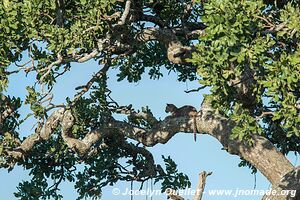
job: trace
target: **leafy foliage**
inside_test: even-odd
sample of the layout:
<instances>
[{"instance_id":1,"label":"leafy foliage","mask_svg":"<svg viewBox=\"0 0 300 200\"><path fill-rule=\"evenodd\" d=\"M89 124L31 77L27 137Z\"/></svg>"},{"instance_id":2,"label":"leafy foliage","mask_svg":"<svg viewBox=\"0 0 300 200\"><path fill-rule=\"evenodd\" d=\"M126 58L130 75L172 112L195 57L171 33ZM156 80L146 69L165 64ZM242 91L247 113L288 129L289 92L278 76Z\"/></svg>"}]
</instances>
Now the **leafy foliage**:
<instances>
[{"instance_id":1,"label":"leafy foliage","mask_svg":"<svg viewBox=\"0 0 300 200\"><path fill-rule=\"evenodd\" d=\"M299 38L300 34L299 23L299 7L294 7L290 2L281 11L274 7L268 6L259 1L211 1L205 5L206 15L201 19L210 26L205 29L205 35L199 38L198 53L194 54L193 62L198 65L198 72L201 77L200 84L210 86L215 107L234 120L237 124L232 136L241 140L254 133L263 134L270 138L278 137L278 131L274 131L274 125L281 133L281 140L272 140L275 144L279 141L282 152L299 151L298 139L300 135L299 128L300 122L298 105L299 99L300 70L299 55ZM283 143L293 143L288 149ZM291 136L295 139L295 143L290 140ZM274 29L279 31L272 31Z\"/></svg>"},{"instance_id":2,"label":"leafy foliage","mask_svg":"<svg viewBox=\"0 0 300 200\"><path fill-rule=\"evenodd\" d=\"M75 120L70 132L70 138L83 140L92 130L101 129L114 120L113 115L121 106L111 98L107 83L107 71L103 70L107 66L118 70L118 81L138 82L146 72L151 79L159 79L163 74L162 69L176 72L179 81L198 80L200 84L211 88L210 98L214 107L222 114L236 122L236 126L232 134L232 138L248 142L251 134L259 134L265 136L283 153L300 152L300 90L300 18L299 1L282 1L279 6L276 1L248 1L228 0L202 1L195 4L190 4L194 1L164 0L159 1L147 0L132 1L131 15L126 17L126 1L106 0L3 0L0 6L0 123L0 166L11 169L11 163L15 162L30 172L33 180L20 183L15 196L20 199L58 199L62 197L59 193L59 184L63 181L74 182L80 199L88 197L100 197L103 187L114 184L118 181L144 181L151 179L161 183L163 192L166 188L178 189L191 186L187 176L178 171L176 163L169 157L163 157L165 167L164 171L153 160L152 156L146 148L115 131L113 137L105 137L91 146L91 155L76 155L67 145L62 137L61 124L53 129L49 140L41 140L23 157L15 161L5 152L23 153L19 145L27 139L19 137L18 126L33 114L38 125L35 131L48 120L51 113L61 107L71 110ZM54 105L50 94L59 77L71 71L74 62L85 62L91 59L97 60L102 68L87 84L76 88L77 92L74 98L67 98L63 105ZM173 43L172 38L164 38L167 42L158 39L138 40L140 33L147 29L151 31L158 28L164 31L168 30L176 36L176 43L190 47L194 52L193 57L184 64L175 64L169 59L168 54ZM10 96L6 91L10 75L18 72L31 73L37 78L34 85L25 86L28 93L25 99ZM151 120L130 115L124 123L147 130L154 127ZM31 111L24 119L20 117L19 110L28 105ZM144 107L140 110L149 116L154 116L148 107ZM239 166L247 166L256 171L247 161L242 161ZM194 34L198 29L205 32L197 39ZM188 52L182 51L175 55L180 56ZM107 144L105 148L98 147L103 143ZM2 113L8 113L2 120ZM156 33L157 38L163 37ZM124 16L126 22L122 25Z\"/></svg>"},{"instance_id":3,"label":"leafy foliage","mask_svg":"<svg viewBox=\"0 0 300 200\"><path fill-rule=\"evenodd\" d=\"M162 189L161 187L162 192L166 191L166 189L170 188L176 190L183 189L187 187L191 187L191 183L189 180L188 176L182 173L178 172L177 167L177 165L170 157L169 155L166 159L166 157L162 156L163 159L166 165L166 175L162 177L156 178L155 181L156 182L160 180L163 180L162 185Z\"/></svg>"}]
</instances>

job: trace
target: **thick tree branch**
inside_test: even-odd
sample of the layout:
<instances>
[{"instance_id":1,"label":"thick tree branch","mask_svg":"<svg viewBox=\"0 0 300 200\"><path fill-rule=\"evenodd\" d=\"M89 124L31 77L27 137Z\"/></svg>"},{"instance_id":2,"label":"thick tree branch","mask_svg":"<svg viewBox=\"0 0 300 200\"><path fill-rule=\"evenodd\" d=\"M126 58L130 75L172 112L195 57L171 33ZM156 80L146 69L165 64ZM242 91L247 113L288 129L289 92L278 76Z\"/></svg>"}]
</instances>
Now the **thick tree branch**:
<instances>
[{"instance_id":1,"label":"thick tree branch","mask_svg":"<svg viewBox=\"0 0 300 200\"><path fill-rule=\"evenodd\" d=\"M10 163L6 163L11 167L13 167L15 163L18 159L22 159L26 154L28 152L39 142L43 140L48 140L53 132L58 127L59 123L62 119L64 112L64 108L61 108L61 109L54 111L50 116L45 123L46 124L41 124L36 128L35 133L29 136L22 142L20 146L15 149L11 150L6 150L5 152L11 159Z\"/></svg>"},{"instance_id":2,"label":"thick tree branch","mask_svg":"<svg viewBox=\"0 0 300 200\"><path fill-rule=\"evenodd\" d=\"M277 192L276 193L268 195L266 195L261 199L264 200L299 200L300 198L300 165L289 172L276 184L272 186L272 190L274 190ZM283 194L288 194L286 195L281 195Z\"/></svg>"},{"instance_id":3,"label":"thick tree branch","mask_svg":"<svg viewBox=\"0 0 300 200\"><path fill-rule=\"evenodd\" d=\"M247 160L263 173L272 184L276 184L280 182L281 178L294 168L293 167L290 162L286 159L284 155L277 151L270 141L263 137L258 135L251 135L253 142L252 146L248 143L230 139L231 132L235 125L234 122L215 113L207 107L204 107L205 109L200 110L196 119L197 130L201 130L201 133L209 134L219 140L226 150L233 155L237 155ZM160 121L149 130L137 127L122 121L113 121L107 124L107 128L101 130L108 134L113 133L116 129L125 136L140 142L146 146L153 146L159 143L163 144L167 142L177 133L181 132L190 133L194 133L194 118L186 116L188 117L169 117L162 121ZM73 149L80 154L85 154L94 143L100 140L102 134L99 129L89 133L82 141L72 138L69 131L73 124L73 118L69 110L64 113L64 109L59 109L52 114L40 131L32 135L25 139L19 149L23 151L28 151L39 141L48 139L53 131L57 126L59 121L62 120L62 135L65 141L71 149Z\"/></svg>"},{"instance_id":4,"label":"thick tree branch","mask_svg":"<svg viewBox=\"0 0 300 200\"><path fill-rule=\"evenodd\" d=\"M160 143L163 144L167 142L177 133L181 132L190 133L194 133L194 128L195 118L187 116L173 117L168 117L162 121L157 121L155 125L149 130L135 126L122 121L113 120L105 127L101 130L95 130L88 133L83 140L72 138L70 131L74 123L74 119L70 110L64 111L63 108L54 112L48 119L46 123L42 128L38 128L35 133L24 140L20 146L15 151L7 152L12 157L19 158L32 148L36 143L42 140L47 140L61 121L62 129L62 136L68 146L80 155L84 155L89 152L94 144L103 138L103 135L114 134L116 130L124 136L130 138L150 147ZM248 161L254 166L275 186L282 182L283 177L287 176L287 174L293 171L293 167L286 157L277 150L270 141L263 137L258 135L252 135L251 137L253 144L236 140L230 139L231 130L236 126L234 122L217 114L207 104L203 104L196 118L196 123L197 129L203 134L208 134L218 139L223 146L230 154L237 155ZM292 176L288 176L293 178L286 179L286 183L292 183L291 179L295 180Z\"/></svg>"},{"instance_id":5,"label":"thick tree branch","mask_svg":"<svg viewBox=\"0 0 300 200\"><path fill-rule=\"evenodd\" d=\"M253 142L252 146L248 143L230 139L231 130L236 126L234 122L221 116L206 106L204 109L200 110L196 119L197 130L201 130L201 133L210 135L219 140L224 147L230 154L237 155L245 159L255 166L262 173L263 173L272 184L277 184L284 175L293 169L293 167L283 154L276 150L276 149L270 141L263 137L258 135L251 135ZM150 130L145 130L128 124L124 122L117 121L111 124L112 127L118 128L121 132L129 137L142 143L146 146L153 146L159 143L164 144L170 140L176 133L180 132L193 133L194 118L188 117L169 118L168 118L160 122Z\"/></svg>"},{"instance_id":6,"label":"thick tree branch","mask_svg":"<svg viewBox=\"0 0 300 200\"><path fill-rule=\"evenodd\" d=\"M184 46L179 40L175 34L171 29L165 29L149 28L143 30L139 33L137 34L136 39L138 42L142 42L144 43L152 40L156 40L163 43L166 46L167 50L167 56L169 60L170 61L176 64L186 64L188 63L187 59L192 57L192 52L196 50L192 47L188 46Z\"/></svg>"},{"instance_id":7,"label":"thick tree branch","mask_svg":"<svg viewBox=\"0 0 300 200\"><path fill-rule=\"evenodd\" d=\"M73 138L71 135L72 135L71 129L74 124L74 118L70 110L67 110L64 114L64 116L61 124L62 128L62 137L64 141L65 141L69 148L76 152L81 156L85 155L87 152L91 150L92 145L93 145L102 138L103 134L100 134L100 131L90 131L82 140Z\"/></svg>"}]
</instances>

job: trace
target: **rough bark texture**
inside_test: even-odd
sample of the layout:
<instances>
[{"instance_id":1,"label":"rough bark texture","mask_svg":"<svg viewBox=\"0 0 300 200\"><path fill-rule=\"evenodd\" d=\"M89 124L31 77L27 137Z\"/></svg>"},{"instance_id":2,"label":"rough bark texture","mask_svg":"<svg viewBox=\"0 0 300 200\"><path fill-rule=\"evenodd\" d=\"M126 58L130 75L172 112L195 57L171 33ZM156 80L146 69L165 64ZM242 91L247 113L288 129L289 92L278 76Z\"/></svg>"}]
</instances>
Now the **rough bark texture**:
<instances>
[{"instance_id":1,"label":"rough bark texture","mask_svg":"<svg viewBox=\"0 0 300 200\"><path fill-rule=\"evenodd\" d=\"M67 106L63 105L49 116L45 122L40 122L34 133L22 141L17 138L15 143L19 145L15 148L3 150L9 158L7 166L12 167L20 160L27 156L34 146L43 141L48 140L54 132L60 134L68 147L80 156L91 156L97 153L94 145L101 143L97 148L107 148L102 139L108 136L116 137L114 133L119 132L122 137L132 139L141 143L148 148L160 144L165 144L177 133L182 132L194 134L195 130L200 134L208 134L217 139L230 154L238 156L248 161L260 171L272 184L274 189L279 192L283 190L297 190L298 194L294 197L287 195L277 195L268 198L273 200L292 199L299 199L300 183L300 168L294 168L285 156L277 150L269 140L259 135L251 135L253 144L230 139L230 135L236 123L217 113L207 105L202 106L196 117L184 116L170 116L160 122L148 113L125 113L149 122L151 128L141 128L125 122L112 119L106 126L89 132L81 139L74 138L71 131L75 120ZM146 12L142 1L124 0L117 0L125 8L122 13L119 8L109 16L105 15L103 19L110 25L110 30L104 35L97 38L94 46L86 50L69 54L56 54L50 64L44 68L37 70L35 66L21 68L6 74L17 73L23 69L27 73L35 71L43 75L37 82L42 83L47 76L52 72L54 68L63 64L74 62L83 63L95 58L104 63L104 67L97 73L91 79L74 98L69 107L75 106L77 100L90 90L93 84L107 72L111 62L115 59L134 55L139 46L151 41L157 41L166 47L165 55L169 62L176 64L190 66L189 58L196 50L195 46L191 45L193 40L204 34L206 25L201 23L197 19L187 23L195 2L191 1L184 6L183 15L180 20L182 24L174 27L170 26L158 15L150 15ZM153 175L159 166L155 166L152 155L144 148L131 146L123 143L124 148L134 153L138 152L148 159L152 167L147 172L148 176ZM14 115L14 110L7 97L2 95L0 101L3 106L0 116L0 125L7 117ZM241 92L245 105L253 93L250 89L254 84L246 75L247 84L236 84L243 79L236 80L234 84L238 87L245 86L246 92ZM59 4L57 25L63 29L63 5ZM151 27L147 26L133 31L134 24L143 22L156 25ZM288 1L264 1L282 6ZM96 28L92 26L83 31L84 34ZM148 7L153 8L154 0L146 3ZM270 31L279 30L280 25L275 26ZM46 112L57 107L53 106ZM197 199L202 199L198 195ZM255 75L250 73L251 77Z\"/></svg>"},{"instance_id":2,"label":"rough bark texture","mask_svg":"<svg viewBox=\"0 0 300 200\"><path fill-rule=\"evenodd\" d=\"M56 127L61 123L62 129L62 136L69 148L73 150L80 155L85 155L92 151L91 146L101 139L105 135L113 134L117 130L126 137L136 140L149 147L154 146L159 143L164 144L168 142L175 134L181 132L190 133L194 134L194 128L195 118L187 116L185 117L168 117L162 121L153 120L155 124L152 129L147 130L134 126L122 121L113 120L102 130L93 130L82 140L72 138L70 133L68 132L71 127L74 120L70 111L64 109L60 109L53 113L45 124L41 129L37 129L38 132L25 139L18 149L14 151L6 152L15 159L18 159L25 155L37 142L48 139ZM252 146L248 143L230 139L230 134L235 125L234 122L219 115L207 106L204 106L198 113L196 120L197 130L200 130L198 134L208 134L216 138L230 154L237 155L248 161L258 169L272 184L274 189L279 191L283 189L296 189L299 191L299 168L295 169L286 157L281 153L277 151L270 141L263 137L258 135L252 135L253 142ZM273 197L273 199L295 199L299 198L299 192L296 197L280 196ZM135 114L142 117L147 119L147 115Z\"/></svg>"},{"instance_id":3,"label":"rough bark texture","mask_svg":"<svg viewBox=\"0 0 300 200\"><path fill-rule=\"evenodd\" d=\"M273 185L272 190L276 190L276 194L267 196L266 194L263 198L263 200L300 200L300 166L298 166L298 167L292 170L283 176L282 178L277 184ZM284 193L288 193L288 195L283 195L281 194L286 194Z\"/></svg>"},{"instance_id":4,"label":"rough bark texture","mask_svg":"<svg viewBox=\"0 0 300 200\"><path fill-rule=\"evenodd\" d=\"M208 172L204 171L199 174L199 179L198 184L196 188L196 193L193 200L202 200L202 198L204 190L206 184L206 180L207 176L211 175L212 174L211 172L207 173Z\"/></svg>"}]
</instances>

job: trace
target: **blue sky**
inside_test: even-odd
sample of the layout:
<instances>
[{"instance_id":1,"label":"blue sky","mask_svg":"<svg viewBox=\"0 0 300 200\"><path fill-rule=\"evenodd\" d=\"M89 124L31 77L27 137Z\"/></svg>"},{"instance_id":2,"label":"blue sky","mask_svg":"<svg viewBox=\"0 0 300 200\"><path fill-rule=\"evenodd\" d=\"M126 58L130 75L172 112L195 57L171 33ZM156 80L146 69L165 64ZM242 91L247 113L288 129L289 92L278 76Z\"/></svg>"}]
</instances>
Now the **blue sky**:
<instances>
[{"instance_id":1,"label":"blue sky","mask_svg":"<svg viewBox=\"0 0 300 200\"><path fill-rule=\"evenodd\" d=\"M149 149L154 155L158 163L161 163L161 155L170 155L172 159L176 161L179 171L185 173L189 176L192 183L192 188L196 187L199 172L204 170L214 172L207 180L206 190L215 189L253 189L255 182L254 176L248 168L242 168L238 167L239 157L228 154L225 150L221 150L222 146L217 140L207 135L197 135L197 142L194 142L192 134L179 133L175 136L165 145L158 145ZM136 108L148 105L152 110L156 117L164 118L166 114L164 111L166 103L172 103L178 106L187 105L193 105L198 109L201 103L203 93L208 92L207 90L200 93L192 93L186 94L184 90L198 88L198 82L188 83L177 82L175 73L167 74L159 80L150 80L147 75L138 83L117 82L115 75L117 71L112 69L109 74L109 87L112 91L112 97L121 104L125 105L132 104ZM83 64L73 64L71 71L59 79L53 91L55 96L54 103L63 103L66 97L72 97L76 86L85 84L94 72L98 71L99 66L94 61ZM28 172L24 171L21 167L16 167L13 171L9 173L5 170L1 169L0 174L0 200L4 199L6 200L15 199L13 195L19 182L23 180L29 180ZM33 83L34 75L29 75L26 79L23 73L19 75L12 75L10 79L9 94L24 98L26 94L25 86ZM102 199L119 200L127 200L131 197L122 195L116 196L112 195L112 189L117 186L123 193L127 187L130 188L130 183L123 183L123 182L111 187L104 188ZM64 199L75 199L77 195L71 184L67 182L62 183L61 192L64 196ZM267 190L270 186L268 182L259 172L256 176L256 189L260 189ZM30 133L34 122L31 118L29 121L20 127L22 136L26 136ZM234 198L231 196L210 196L205 194L203 200L225 200ZM299 165L300 163L292 154L289 158L293 164ZM164 195L152 197L156 200L166 199ZM249 200L249 196L240 196L236 199ZM133 199L147 199L147 196L137 196ZM27 107L20 111L24 114L29 111ZM138 189L140 185L134 182L134 189ZM250 199L262 199L258 196L254 196ZM190 196L185 199L193 199ZM152 185L149 180L148 186ZM154 188L159 188L159 186L154 186Z\"/></svg>"}]
</instances>

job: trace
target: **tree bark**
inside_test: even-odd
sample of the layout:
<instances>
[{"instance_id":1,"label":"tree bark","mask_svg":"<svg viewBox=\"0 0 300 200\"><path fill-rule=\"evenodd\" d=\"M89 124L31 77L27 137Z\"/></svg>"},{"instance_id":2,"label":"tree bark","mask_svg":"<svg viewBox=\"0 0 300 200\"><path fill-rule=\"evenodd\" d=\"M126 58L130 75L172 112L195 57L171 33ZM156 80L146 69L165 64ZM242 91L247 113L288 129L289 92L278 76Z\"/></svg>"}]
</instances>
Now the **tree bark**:
<instances>
[{"instance_id":1,"label":"tree bark","mask_svg":"<svg viewBox=\"0 0 300 200\"><path fill-rule=\"evenodd\" d=\"M252 134L251 138L254 142L250 145L249 143L231 139L230 135L235 125L233 121L220 115L208 106L204 106L199 111L197 117L182 116L178 117L168 117L162 121L157 121L155 125L149 130L132 125L122 121L113 120L104 128L100 130L94 130L82 141L71 137L66 131L72 126L72 120L65 120L71 118L70 112L63 109L58 110L51 115L43 128L38 132L24 140L20 147L22 151L7 152L9 155L14 157L13 153L17 153L15 158L20 158L26 154L36 143L42 140L47 140L56 126L61 123L63 137L68 146L77 153L88 153L90 147L98 141L105 135L114 134L116 130L125 136L129 138L137 141L148 147L153 146L159 143L164 144L168 142L176 133L182 132L194 134L194 130L195 122L199 134L208 134L216 138L223 146L226 151L233 155L237 155L248 161L260 171L270 182L273 186L275 190L290 189L295 189L299 191L299 168L296 170L286 157L275 148L269 140L261 136ZM274 197L274 199L299 199L299 192L294 198L287 195Z\"/></svg>"},{"instance_id":2,"label":"tree bark","mask_svg":"<svg viewBox=\"0 0 300 200\"><path fill-rule=\"evenodd\" d=\"M208 134L216 138L223 146L226 151L233 155L237 155L248 161L254 166L269 180L271 184L275 186L280 184L285 176L288 177L284 179L286 185L285 189L295 189L299 190L299 177L288 175L294 171L294 167L286 157L276 149L270 141L264 137L252 134L251 138L254 142L250 145L249 143L230 139L230 135L235 124L232 120L225 118L206 106L199 111L196 120L197 129L202 134ZM159 143L163 144L167 143L177 132L193 133L194 118L188 117L176 117L174 118L168 118L160 122L148 131L130 126L123 122L118 122L113 125L119 128L118 129L130 138L138 141L142 143L146 146L154 146ZM273 198L280 200L283 199L295 199L299 198L299 194L297 193L296 197L289 197L289 195L282 195Z\"/></svg>"},{"instance_id":3,"label":"tree bark","mask_svg":"<svg viewBox=\"0 0 300 200\"><path fill-rule=\"evenodd\" d=\"M207 175L208 176L212 174L212 172L208 172L208 173L205 171L201 172L199 175L199 179L198 184L196 188L196 193L193 200L202 200L203 193L205 188L206 182Z\"/></svg>"}]
</instances>

